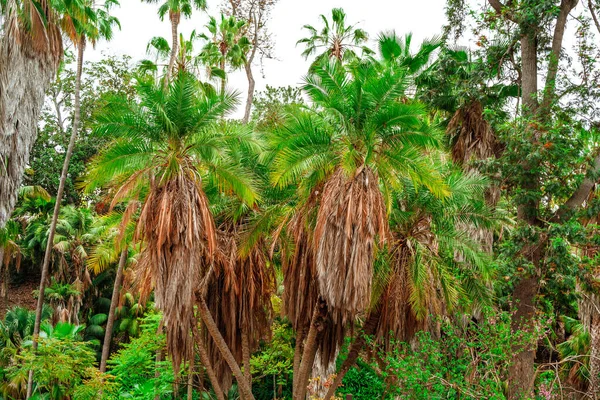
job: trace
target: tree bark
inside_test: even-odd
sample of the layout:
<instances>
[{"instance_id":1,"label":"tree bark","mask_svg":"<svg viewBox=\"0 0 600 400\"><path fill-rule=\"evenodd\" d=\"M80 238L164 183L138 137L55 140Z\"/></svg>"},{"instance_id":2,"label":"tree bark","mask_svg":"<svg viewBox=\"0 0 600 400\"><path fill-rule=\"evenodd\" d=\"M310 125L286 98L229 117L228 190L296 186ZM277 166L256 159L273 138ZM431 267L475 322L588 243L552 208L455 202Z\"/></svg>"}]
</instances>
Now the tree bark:
<instances>
[{"instance_id":1,"label":"tree bark","mask_svg":"<svg viewBox=\"0 0 600 400\"><path fill-rule=\"evenodd\" d=\"M294 354L293 369L293 393L297 393L297 385L299 373L302 357L304 346L305 328L300 328L296 334L296 342Z\"/></svg>"},{"instance_id":2,"label":"tree bark","mask_svg":"<svg viewBox=\"0 0 600 400\"><path fill-rule=\"evenodd\" d=\"M194 366L195 356L193 353L189 363L188 383L187 388L187 400L193 400L193 394L194 372Z\"/></svg>"},{"instance_id":3,"label":"tree bark","mask_svg":"<svg viewBox=\"0 0 600 400\"><path fill-rule=\"evenodd\" d=\"M249 386L250 390L252 389L252 377L250 367L250 361L251 355L249 339L249 334L247 324L244 323L242 327L241 340L242 338L242 351L243 365L244 371L243 369L244 376Z\"/></svg>"},{"instance_id":4,"label":"tree bark","mask_svg":"<svg viewBox=\"0 0 600 400\"><path fill-rule=\"evenodd\" d=\"M345 375L355 364L359 356L359 354L366 344L366 337L370 336L375 334L381 315L381 304L378 304L375 308L370 311L364 324L361 334L357 335L350 348L347 357L342 364L333 382L329 387L324 399L325 400L329 400L334 398L337 389L340 385Z\"/></svg>"},{"instance_id":5,"label":"tree bark","mask_svg":"<svg viewBox=\"0 0 600 400\"><path fill-rule=\"evenodd\" d=\"M307 387L310 373L314 363L318 346L318 336L324 330L323 320L327 313L327 307L324 301L319 300L315 306L309 330L304 345L303 353L298 375L298 380L296 384L296 391L293 395L294 400L305 400L307 392Z\"/></svg>"},{"instance_id":6,"label":"tree bark","mask_svg":"<svg viewBox=\"0 0 600 400\"><path fill-rule=\"evenodd\" d=\"M33 334L32 339L32 347L35 352L38 347L38 336L40 331L41 317L44 299L44 294L49 267L49 265L60 207L68 173L69 162L72 155L78 131L80 120L80 92L83 60L85 45L85 38L79 39L78 48L77 66L74 96L74 116L71 136L64 161L52 219L45 252L42 268ZM33 374L30 370L27 388L27 398L31 397L33 384Z\"/></svg>"},{"instance_id":7,"label":"tree bark","mask_svg":"<svg viewBox=\"0 0 600 400\"><path fill-rule=\"evenodd\" d=\"M44 103L45 93L51 82L55 78L62 55L62 43L58 29L53 28L52 18L48 15L47 32L48 40L43 50L35 47L25 27L21 26L22 32L16 38L9 25L17 22L17 8L15 0L9 0L6 6L6 13L4 20L4 34L0 39L0 228L4 226L11 215L15 205L24 170L29 161L30 153L37 137L37 126L41 110Z\"/></svg>"},{"instance_id":8,"label":"tree bark","mask_svg":"<svg viewBox=\"0 0 600 400\"><path fill-rule=\"evenodd\" d=\"M197 327L199 322L195 321L192 328L201 362L205 368L210 381L218 400L225 400L224 392L221 388L217 377L215 373L209 358L207 350L202 341L202 337L199 333Z\"/></svg>"},{"instance_id":9,"label":"tree bark","mask_svg":"<svg viewBox=\"0 0 600 400\"><path fill-rule=\"evenodd\" d=\"M255 88L255 82L252 71L251 65L251 61L245 62L245 68L246 74L248 81L248 90L244 116L242 122L244 123L248 123L250 116L253 100Z\"/></svg>"},{"instance_id":10,"label":"tree bark","mask_svg":"<svg viewBox=\"0 0 600 400\"><path fill-rule=\"evenodd\" d=\"M169 17L171 24L172 41L170 57L168 65L164 84L167 88L172 76L175 63L177 56L179 42L178 37L178 27L180 20L181 14L178 12L170 12Z\"/></svg>"},{"instance_id":11,"label":"tree bark","mask_svg":"<svg viewBox=\"0 0 600 400\"><path fill-rule=\"evenodd\" d=\"M204 299L200 297L198 300L199 304L198 311L209 333L213 339L223 358L229 366L236 379L241 396L246 400L254 400L250 387L241 370L221 334L208 308Z\"/></svg>"},{"instance_id":12,"label":"tree bark","mask_svg":"<svg viewBox=\"0 0 600 400\"><path fill-rule=\"evenodd\" d=\"M596 295L588 295L590 296L584 300L590 303L586 305L590 308L589 317L590 351L589 371L590 377L588 391L588 395L591 399L595 399L600 392L600 303Z\"/></svg>"},{"instance_id":13,"label":"tree bark","mask_svg":"<svg viewBox=\"0 0 600 400\"><path fill-rule=\"evenodd\" d=\"M118 303L121 285L122 285L124 267L127 260L128 252L126 248L122 250L116 274L108 317L105 332L102 354L100 364L100 372L104 373L106 370L106 365L110 351L116 307Z\"/></svg>"}]
</instances>

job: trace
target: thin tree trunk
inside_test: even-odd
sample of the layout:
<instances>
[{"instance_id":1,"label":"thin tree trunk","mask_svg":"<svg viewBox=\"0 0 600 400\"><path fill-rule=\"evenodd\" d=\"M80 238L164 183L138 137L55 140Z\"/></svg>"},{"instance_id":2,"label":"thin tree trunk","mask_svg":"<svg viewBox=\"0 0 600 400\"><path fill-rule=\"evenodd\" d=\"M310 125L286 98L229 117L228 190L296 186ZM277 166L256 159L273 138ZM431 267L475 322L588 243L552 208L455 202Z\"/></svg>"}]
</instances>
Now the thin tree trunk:
<instances>
[{"instance_id":1,"label":"thin tree trunk","mask_svg":"<svg viewBox=\"0 0 600 400\"><path fill-rule=\"evenodd\" d=\"M159 364L163 359L163 348L159 348L156 352L155 363L156 367L155 374L155 379L158 379L160 377ZM157 330L157 336L161 335L162 334L164 330L163 320L162 317ZM160 400L160 394L158 393L156 394L155 395L154 400Z\"/></svg>"},{"instance_id":2,"label":"thin tree trunk","mask_svg":"<svg viewBox=\"0 0 600 400\"><path fill-rule=\"evenodd\" d=\"M172 37L171 52L166 74L165 77L164 86L168 87L173 71L177 55L179 42L178 41L178 27L180 20L180 12L170 12L171 29Z\"/></svg>"},{"instance_id":3,"label":"thin tree trunk","mask_svg":"<svg viewBox=\"0 0 600 400\"><path fill-rule=\"evenodd\" d=\"M202 337L199 333L197 327L199 322L195 321L192 328L201 363L205 368L210 382L217 397L217 400L225 400L224 392L220 386L218 379L215 373L209 358L207 350L202 341Z\"/></svg>"},{"instance_id":4,"label":"thin tree trunk","mask_svg":"<svg viewBox=\"0 0 600 400\"><path fill-rule=\"evenodd\" d=\"M213 339L222 356L229 366L236 379L241 396L246 400L254 400L250 387L241 370L221 334L203 298L198 298L199 306L199 313L209 333Z\"/></svg>"},{"instance_id":5,"label":"thin tree trunk","mask_svg":"<svg viewBox=\"0 0 600 400\"><path fill-rule=\"evenodd\" d=\"M339 371L324 397L324 400L328 400L333 398L337 389L340 385L345 375L355 364L359 356L360 351L362 350L366 343L366 337L375 334L381 315L381 304L378 304L368 315L363 327L363 332L356 337L351 346L347 357L342 364Z\"/></svg>"},{"instance_id":6,"label":"thin tree trunk","mask_svg":"<svg viewBox=\"0 0 600 400\"><path fill-rule=\"evenodd\" d=\"M106 372L106 365L110 351L116 307L118 303L121 285L122 285L124 267L126 263L128 254L127 248L122 250L115 278L111 302L106 327L100 366L100 372Z\"/></svg>"},{"instance_id":7,"label":"thin tree trunk","mask_svg":"<svg viewBox=\"0 0 600 400\"><path fill-rule=\"evenodd\" d=\"M54 31L51 20L48 24L48 46L42 51L33 48L31 39L25 31L21 36L16 38L9 25L17 22L17 8L14 0L9 0L5 10L9 10L4 17L4 34L0 39L0 228L4 227L11 215L17 200L19 188L21 184L24 170L29 161L30 153L37 137L37 125L45 97L45 93L51 82L55 78L62 55L62 44L58 30Z\"/></svg>"},{"instance_id":8,"label":"thin tree trunk","mask_svg":"<svg viewBox=\"0 0 600 400\"><path fill-rule=\"evenodd\" d=\"M293 395L294 400L303 400L306 398L309 375L312 370L316 355L318 342L319 333L323 331L323 319L327 312L325 303L320 299L315 306L309 330L304 345L303 353L298 375L298 380L296 384L296 391Z\"/></svg>"},{"instance_id":9,"label":"thin tree trunk","mask_svg":"<svg viewBox=\"0 0 600 400\"><path fill-rule=\"evenodd\" d=\"M250 116L254 95L255 85L255 81L253 75L251 66L251 62L247 62L245 65L245 69L248 81L248 90L244 116L242 122L244 123L248 123Z\"/></svg>"},{"instance_id":10,"label":"thin tree trunk","mask_svg":"<svg viewBox=\"0 0 600 400\"><path fill-rule=\"evenodd\" d=\"M187 396L187 400L193 400L193 394L194 372L194 366L195 356L193 353L192 356L189 362L189 373L188 377Z\"/></svg>"},{"instance_id":11,"label":"thin tree trunk","mask_svg":"<svg viewBox=\"0 0 600 400\"><path fill-rule=\"evenodd\" d=\"M223 96L225 95L226 81L226 73L223 78L221 80L221 95ZM220 67L224 74L225 68L225 62L224 55L222 59L220 62Z\"/></svg>"},{"instance_id":12,"label":"thin tree trunk","mask_svg":"<svg viewBox=\"0 0 600 400\"><path fill-rule=\"evenodd\" d=\"M32 347L35 352L38 347L38 338L40 330L41 320L41 316L44 300L44 294L49 267L50 260L59 212L68 173L69 162L72 155L78 131L80 119L80 92L83 60L85 45L85 39L81 38L78 45L78 51L76 77L74 96L74 117L73 121L72 132L64 161L52 219L45 252L42 268L33 334L32 339L33 340ZM33 371L30 369L27 388L27 398L31 397L33 385Z\"/></svg>"},{"instance_id":13,"label":"thin tree trunk","mask_svg":"<svg viewBox=\"0 0 600 400\"><path fill-rule=\"evenodd\" d=\"M250 348L248 327L245 322L242 327L242 351L243 365L244 371L243 369L244 376L249 386L250 390L252 390L252 377L250 367L250 363L251 353Z\"/></svg>"},{"instance_id":14,"label":"thin tree trunk","mask_svg":"<svg viewBox=\"0 0 600 400\"><path fill-rule=\"evenodd\" d=\"M590 350L589 373L590 377L588 389L588 396L594 400L600 392L600 308L599 310L600 304L596 295L589 295L589 298L585 298L585 301L590 303L586 305L589 309L589 317Z\"/></svg>"},{"instance_id":15,"label":"thin tree trunk","mask_svg":"<svg viewBox=\"0 0 600 400\"><path fill-rule=\"evenodd\" d=\"M299 373L302 357L304 347L305 329L304 327L301 327L296 334L296 344L294 353L293 370L293 393L297 393L297 385Z\"/></svg>"}]
</instances>

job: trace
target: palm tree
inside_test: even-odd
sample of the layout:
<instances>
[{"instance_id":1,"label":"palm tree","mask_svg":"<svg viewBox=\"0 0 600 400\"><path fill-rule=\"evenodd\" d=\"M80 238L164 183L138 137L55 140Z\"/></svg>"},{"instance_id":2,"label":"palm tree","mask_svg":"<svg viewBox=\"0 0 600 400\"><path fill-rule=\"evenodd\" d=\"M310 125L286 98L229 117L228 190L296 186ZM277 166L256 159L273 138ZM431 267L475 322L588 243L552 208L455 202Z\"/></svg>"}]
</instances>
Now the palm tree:
<instances>
[{"instance_id":1,"label":"palm tree","mask_svg":"<svg viewBox=\"0 0 600 400\"><path fill-rule=\"evenodd\" d=\"M110 16L108 12L111 5L118 5L117 0L106 1L102 9L93 10L93 0L82 0L81 3L68 1L60 2L58 10L61 14L61 26L78 50L76 76L74 94L74 115L71 135L68 147L66 152L57 193L53 217L50 228L42 269L38 301L36 311L39 316L36 320L34 331L33 349L37 349L37 340L36 336L39 332L40 326L41 311L44 298L46 280L48 271L54 236L59 215L62 198L67 178L70 159L72 155L79 128L80 118L80 94L84 52L86 41L90 41L94 46L98 39L103 38L108 40L112 39L112 27L120 24L115 17ZM31 393L32 381L32 375L30 374L28 386L28 398Z\"/></svg>"},{"instance_id":2,"label":"palm tree","mask_svg":"<svg viewBox=\"0 0 600 400\"><path fill-rule=\"evenodd\" d=\"M162 21L168 15L171 26L172 39L171 44L169 61L165 77L165 86L167 87L172 75L179 47L178 46L178 38L179 40L178 28L182 15L187 18L191 17L194 8L202 10L206 10L207 5L206 0L166 0L159 6L158 15ZM161 2L163 0L142 0L148 3L155 4Z\"/></svg>"},{"instance_id":3,"label":"palm tree","mask_svg":"<svg viewBox=\"0 0 600 400\"><path fill-rule=\"evenodd\" d=\"M242 145L243 139L222 131L214 123L221 115L232 111L237 102L235 95L228 93L217 93L212 87L202 84L189 74L179 73L168 88L158 87L149 82L141 82L138 87L139 103L132 104L125 99L113 99L113 107L98 117L98 132L117 139L94 159L87 175L87 190L102 186L112 187L112 204L137 199L142 204L136 234L145 244L136 266L142 298L146 298L154 284L156 307L162 311L167 334L167 347L176 372L184 359L189 361L192 351L191 328L195 326L194 306L198 303L198 311L207 328L233 372L244 395L251 399L248 386L208 311L201 289L217 254L217 232L205 190L238 196L249 207L259 198L251 174L232 160L232 144Z\"/></svg>"},{"instance_id":4,"label":"palm tree","mask_svg":"<svg viewBox=\"0 0 600 400\"><path fill-rule=\"evenodd\" d=\"M394 206L390 215L390 227L393 237L389 244L387 254L382 254L374 275L375 295L360 333L353 342L346 358L324 398L331 399L344 376L357 360L360 352L366 346L366 337L374 335L375 343L382 346L383 351L392 351L392 339L402 342L409 342L419 330L428 330L438 337L437 327L431 317L444 316L453 311L469 312L489 303L491 296L488 286L493 276L489 256L478 242L471 238L470 232L474 227L489 229L497 225L498 221L485 202L485 191L488 185L487 180L474 174L464 174L459 171L450 171L445 174L445 182L451 195L442 199L406 180L402 191L394 194ZM461 256L457 262L457 253Z\"/></svg>"},{"instance_id":5,"label":"palm tree","mask_svg":"<svg viewBox=\"0 0 600 400\"><path fill-rule=\"evenodd\" d=\"M244 35L246 22L242 20L238 20L234 16L226 17L222 14L219 22L213 17L210 18L209 22L206 26L209 34L202 34L201 37L208 41L200 53L200 57L207 66L209 71L209 76L215 76L221 78L221 91L224 92L226 80L226 75L225 70L227 65L235 70L243 67L246 61L246 55L251 46L249 39Z\"/></svg>"},{"instance_id":6,"label":"palm tree","mask_svg":"<svg viewBox=\"0 0 600 400\"><path fill-rule=\"evenodd\" d=\"M29 155L37 135L37 126L40 112L43 105L46 90L56 74L63 55L61 32L57 23L57 16L52 2L45 0L8 0L0 3L3 25L3 34L0 40L0 121L0 161L3 166L3 171L0 175L0 228L4 227L11 215L15 205L24 170L29 160ZM0 246L0 260L3 251Z\"/></svg>"},{"instance_id":7,"label":"palm tree","mask_svg":"<svg viewBox=\"0 0 600 400\"><path fill-rule=\"evenodd\" d=\"M389 235L388 212L391 206L393 189L402 187L401 176L408 176L414 181L424 185L436 195L442 197L447 194L446 186L431 164L439 142L436 130L427 124L425 107L405 97L405 90L409 83L407 70L368 59L353 61L345 65L336 61L324 60L313 66L303 88L316 108L312 110L292 109L288 122L276 131L273 181L281 187L302 180L301 189L306 193L318 196L313 242L314 260L320 293L337 331L330 339L330 345L321 345L321 351L335 357L336 350L344 336L342 327L351 322L370 305L374 250L383 245ZM310 370L312 364L307 355L315 352L312 332L320 329L322 313L317 310L321 307L315 308L301 363L297 398L304 398L306 377L301 372ZM321 357L323 362L330 363L331 357Z\"/></svg>"},{"instance_id":8,"label":"palm tree","mask_svg":"<svg viewBox=\"0 0 600 400\"><path fill-rule=\"evenodd\" d=\"M306 48L302 53L305 59L320 51L315 60L317 62L324 58L334 58L340 61L347 60L357 57L356 51L360 50L364 56L373 52L365 44L368 39L368 34L363 30L356 27L356 24L352 25L346 25L346 15L343 9L339 8L333 8L332 13L331 23L326 16L321 14L319 18L323 21L323 26L320 31L310 25L304 25L304 29L309 30L310 36L299 40L296 44L304 44Z\"/></svg>"}]
</instances>

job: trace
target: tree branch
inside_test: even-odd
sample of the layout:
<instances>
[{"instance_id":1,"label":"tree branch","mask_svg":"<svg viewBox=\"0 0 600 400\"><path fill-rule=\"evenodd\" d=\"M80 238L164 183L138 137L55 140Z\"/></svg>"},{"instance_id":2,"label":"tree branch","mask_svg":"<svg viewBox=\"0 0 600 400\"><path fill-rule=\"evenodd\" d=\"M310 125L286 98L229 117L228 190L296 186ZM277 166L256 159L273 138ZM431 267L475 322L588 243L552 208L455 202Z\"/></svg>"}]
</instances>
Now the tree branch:
<instances>
[{"instance_id":1,"label":"tree branch","mask_svg":"<svg viewBox=\"0 0 600 400\"><path fill-rule=\"evenodd\" d=\"M599 33L600 33L600 23L597 16L595 10L594 12L594 7L592 3L592 0L588 0L588 5L592 18Z\"/></svg>"},{"instance_id":2,"label":"tree branch","mask_svg":"<svg viewBox=\"0 0 600 400\"><path fill-rule=\"evenodd\" d=\"M589 196L595 185L598 181L598 176L600 173L600 153L594 159L592 168L588 170L586 177L567 201L559 209L551 219L552 222L561 222L568 213L574 211L580 207Z\"/></svg>"},{"instance_id":3,"label":"tree branch","mask_svg":"<svg viewBox=\"0 0 600 400\"><path fill-rule=\"evenodd\" d=\"M511 14L505 11L507 7L506 5L502 3L498 0L488 0L489 3L492 8L499 14L503 15L508 19L513 22L517 22ZM513 1L509 1L509 6L512 2Z\"/></svg>"}]
</instances>

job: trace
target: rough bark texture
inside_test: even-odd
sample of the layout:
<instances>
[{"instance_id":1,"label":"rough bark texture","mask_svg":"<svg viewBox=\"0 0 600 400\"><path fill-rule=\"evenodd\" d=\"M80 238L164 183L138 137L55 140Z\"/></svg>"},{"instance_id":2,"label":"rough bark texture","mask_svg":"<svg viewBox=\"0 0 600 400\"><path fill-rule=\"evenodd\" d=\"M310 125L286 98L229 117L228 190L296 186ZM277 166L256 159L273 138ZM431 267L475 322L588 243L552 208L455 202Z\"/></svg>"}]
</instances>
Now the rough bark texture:
<instances>
[{"instance_id":1,"label":"rough bark texture","mask_svg":"<svg viewBox=\"0 0 600 400\"><path fill-rule=\"evenodd\" d=\"M310 326L304 345L296 386L296 390L293 394L294 400L302 400L306 399L308 381L309 375L312 370L318 348L318 339L324 328L324 320L327 314L327 306L324 301L319 300L315 307L311 320Z\"/></svg>"},{"instance_id":2,"label":"rough bark texture","mask_svg":"<svg viewBox=\"0 0 600 400\"><path fill-rule=\"evenodd\" d=\"M16 1L8 1L4 22L4 34L0 39L0 227L4 227L12 212L15 205L24 170L29 160L30 153L37 136L37 126L46 91L56 74L62 55L62 43L58 29L49 25L47 32L47 40L43 43L35 42L17 21L16 14Z\"/></svg>"},{"instance_id":3,"label":"rough bark texture","mask_svg":"<svg viewBox=\"0 0 600 400\"><path fill-rule=\"evenodd\" d=\"M299 373L302 357L304 346L304 336L305 338L304 328L297 329L296 336L295 347L293 365L293 393L297 393L297 385Z\"/></svg>"},{"instance_id":4,"label":"rough bark texture","mask_svg":"<svg viewBox=\"0 0 600 400\"><path fill-rule=\"evenodd\" d=\"M248 328L247 324L242 325L242 348L243 368L244 376L249 386L250 390L252 389L252 379L250 367L251 350L250 348Z\"/></svg>"},{"instance_id":5,"label":"rough bark texture","mask_svg":"<svg viewBox=\"0 0 600 400\"><path fill-rule=\"evenodd\" d=\"M196 345L201 362L205 369L208 376L210 382L216 395L218 400L225 400L225 397L223 391L219 385L219 381L211 364L207 350L203 342L202 343L203 337L199 333L197 328L198 324L196 320L192 328L195 339Z\"/></svg>"},{"instance_id":6,"label":"rough bark texture","mask_svg":"<svg viewBox=\"0 0 600 400\"><path fill-rule=\"evenodd\" d=\"M187 399L189 400L193 400L193 387L195 371L194 370L194 362L195 357L193 355L190 359L189 364L188 378L187 391Z\"/></svg>"},{"instance_id":7,"label":"rough bark texture","mask_svg":"<svg viewBox=\"0 0 600 400\"><path fill-rule=\"evenodd\" d=\"M121 253L114 284L110 307L108 315L100 364L100 372L106 372L106 364L110 351L111 342L115 317L115 312L119 299L120 289L122 284L124 267L126 263L128 252L125 248Z\"/></svg>"},{"instance_id":8,"label":"rough bark texture","mask_svg":"<svg viewBox=\"0 0 600 400\"><path fill-rule=\"evenodd\" d=\"M198 311L208 331L225 360L231 369L233 374L235 377L238 384L238 389L244 400L254 400L250 387L237 363L221 334L203 298L199 298L199 302Z\"/></svg>"},{"instance_id":9,"label":"rough bark texture","mask_svg":"<svg viewBox=\"0 0 600 400\"><path fill-rule=\"evenodd\" d=\"M40 330L41 320L41 316L44 300L44 294L49 268L50 259L54 243L54 239L60 207L68 173L69 162L73 152L78 131L80 119L80 93L81 81L83 58L85 46L85 40L81 39L78 45L78 51L76 77L74 96L74 116L71 135L64 161L52 219L48 236L47 243L42 268L36 312L33 334L33 351L37 350L38 346L38 337ZM27 388L27 399L31 396L33 384L33 375L30 371Z\"/></svg>"}]
</instances>

